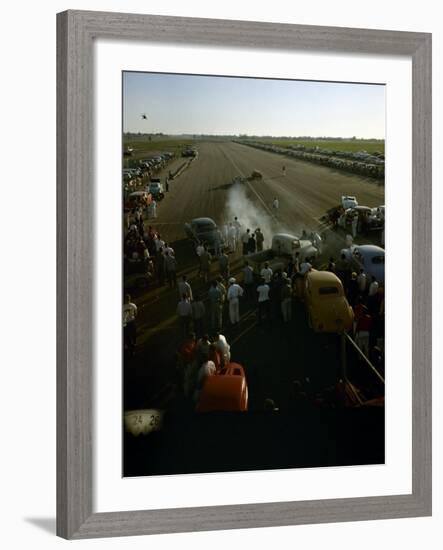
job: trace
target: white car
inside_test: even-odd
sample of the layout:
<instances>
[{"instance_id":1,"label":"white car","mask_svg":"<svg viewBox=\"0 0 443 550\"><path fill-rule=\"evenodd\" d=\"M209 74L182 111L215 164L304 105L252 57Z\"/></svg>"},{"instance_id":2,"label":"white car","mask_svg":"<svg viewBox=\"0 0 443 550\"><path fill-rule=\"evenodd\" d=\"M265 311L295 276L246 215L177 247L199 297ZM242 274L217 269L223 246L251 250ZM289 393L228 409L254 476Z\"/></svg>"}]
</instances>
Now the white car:
<instances>
[{"instance_id":1,"label":"white car","mask_svg":"<svg viewBox=\"0 0 443 550\"><path fill-rule=\"evenodd\" d=\"M350 248L341 250L341 254L344 254L352 270L358 273L361 268L370 276L374 276L378 283L384 286L385 280L385 250L377 245L354 245Z\"/></svg>"},{"instance_id":2,"label":"white car","mask_svg":"<svg viewBox=\"0 0 443 550\"><path fill-rule=\"evenodd\" d=\"M354 208L358 206L358 202L355 196L351 196L345 195L341 197L341 204L344 209Z\"/></svg>"}]
</instances>

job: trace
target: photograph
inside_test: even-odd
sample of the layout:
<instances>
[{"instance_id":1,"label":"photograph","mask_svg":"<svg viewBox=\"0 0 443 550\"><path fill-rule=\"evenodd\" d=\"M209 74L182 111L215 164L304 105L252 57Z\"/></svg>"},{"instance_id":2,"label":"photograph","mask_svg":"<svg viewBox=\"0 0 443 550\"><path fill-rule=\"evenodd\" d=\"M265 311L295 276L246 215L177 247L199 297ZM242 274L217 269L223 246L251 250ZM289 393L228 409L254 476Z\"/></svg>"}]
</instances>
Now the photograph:
<instances>
[{"instance_id":1,"label":"photograph","mask_svg":"<svg viewBox=\"0 0 443 550\"><path fill-rule=\"evenodd\" d=\"M385 184L386 86L382 84L123 71L122 76L122 241L114 245L122 248L122 287L123 477L355 466L385 463L385 369L385 261Z\"/></svg>"}]
</instances>

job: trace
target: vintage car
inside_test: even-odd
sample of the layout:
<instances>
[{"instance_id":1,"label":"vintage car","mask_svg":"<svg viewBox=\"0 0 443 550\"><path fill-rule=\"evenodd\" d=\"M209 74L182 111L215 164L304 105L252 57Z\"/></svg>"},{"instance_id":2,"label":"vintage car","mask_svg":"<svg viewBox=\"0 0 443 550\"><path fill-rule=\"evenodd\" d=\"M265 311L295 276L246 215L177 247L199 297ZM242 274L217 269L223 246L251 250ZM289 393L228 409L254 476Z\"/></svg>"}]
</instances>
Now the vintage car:
<instances>
[{"instance_id":1,"label":"vintage car","mask_svg":"<svg viewBox=\"0 0 443 550\"><path fill-rule=\"evenodd\" d=\"M156 201L158 201L164 198L164 194L163 187L161 183L160 179L157 178L153 179L153 177L147 187L147 191L149 192Z\"/></svg>"},{"instance_id":2,"label":"vintage car","mask_svg":"<svg viewBox=\"0 0 443 550\"><path fill-rule=\"evenodd\" d=\"M181 155L183 157L197 157L198 155L197 149L194 147L188 147L184 149L183 148Z\"/></svg>"},{"instance_id":3,"label":"vintage car","mask_svg":"<svg viewBox=\"0 0 443 550\"><path fill-rule=\"evenodd\" d=\"M385 217L385 205L379 205L375 210L378 217L383 220L384 223Z\"/></svg>"},{"instance_id":4,"label":"vintage car","mask_svg":"<svg viewBox=\"0 0 443 550\"><path fill-rule=\"evenodd\" d=\"M125 205L125 211L132 210L132 209L140 206L144 208L148 207L152 201L152 196L149 192L145 191L136 191L129 194L126 200Z\"/></svg>"},{"instance_id":5,"label":"vintage car","mask_svg":"<svg viewBox=\"0 0 443 550\"><path fill-rule=\"evenodd\" d=\"M290 259L294 258L297 251L301 262L306 258L317 257L319 253L318 249L309 238L304 239L291 234L281 233L277 233L272 238L271 248L247 256L247 260L255 272L259 273L265 262L268 262L270 267L275 271L279 269L284 269L287 265Z\"/></svg>"},{"instance_id":6,"label":"vintage car","mask_svg":"<svg viewBox=\"0 0 443 550\"><path fill-rule=\"evenodd\" d=\"M345 195L341 197L341 205L345 210L349 208L354 208L358 206L358 202L355 196L351 196Z\"/></svg>"},{"instance_id":7,"label":"vintage car","mask_svg":"<svg viewBox=\"0 0 443 550\"><path fill-rule=\"evenodd\" d=\"M374 276L378 283L383 286L385 281L385 250L377 245L354 245L346 249L342 249L341 253L344 254L349 263L352 270L358 273L362 268L369 277Z\"/></svg>"},{"instance_id":8,"label":"vintage car","mask_svg":"<svg viewBox=\"0 0 443 550\"><path fill-rule=\"evenodd\" d=\"M333 272L312 270L305 275L304 294L304 298L310 327L316 332L337 333L341 333L352 328L354 316L353 311L345 296L343 285L339 278Z\"/></svg>"},{"instance_id":9,"label":"vintage car","mask_svg":"<svg viewBox=\"0 0 443 550\"><path fill-rule=\"evenodd\" d=\"M378 213L376 208L372 208L365 206L355 206L357 207L347 209L340 217L337 224L347 231L352 232L352 222L354 218L357 218L357 233L365 233L369 231L379 230L383 228L384 220Z\"/></svg>"},{"instance_id":10,"label":"vintage car","mask_svg":"<svg viewBox=\"0 0 443 550\"><path fill-rule=\"evenodd\" d=\"M207 245L209 252L213 253L218 248L223 248L225 244L223 238L219 229L215 222L210 218L204 217L194 219L189 223L185 223L185 231L188 237L194 241L195 243L200 242Z\"/></svg>"},{"instance_id":11,"label":"vintage car","mask_svg":"<svg viewBox=\"0 0 443 550\"><path fill-rule=\"evenodd\" d=\"M258 170L253 170L250 176L249 177L250 180L262 180L263 178L263 174Z\"/></svg>"},{"instance_id":12,"label":"vintage car","mask_svg":"<svg viewBox=\"0 0 443 550\"><path fill-rule=\"evenodd\" d=\"M248 389L244 370L241 365L234 363L229 363L226 367L222 368L218 373L207 378L201 391L196 407L196 412L226 411L227 412L242 412L248 410Z\"/></svg>"}]
</instances>

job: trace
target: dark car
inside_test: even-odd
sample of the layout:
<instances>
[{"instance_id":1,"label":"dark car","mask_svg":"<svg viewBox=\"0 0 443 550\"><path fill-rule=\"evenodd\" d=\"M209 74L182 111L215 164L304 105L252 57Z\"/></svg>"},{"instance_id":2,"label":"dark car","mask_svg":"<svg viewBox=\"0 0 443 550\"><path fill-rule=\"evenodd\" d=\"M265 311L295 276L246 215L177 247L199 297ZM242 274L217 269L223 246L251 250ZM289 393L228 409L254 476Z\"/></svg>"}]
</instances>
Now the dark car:
<instances>
[{"instance_id":1,"label":"dark car","mask_svg":"<svg viewBox=\"0 0 443 550\"><path fill-rule=\"evenodd\" d=\"M210 218L204 217L194 219L189 223L185 223L185 229L187 236L195 242L199 241L207 245L209 251L213 252L217 249L216 244L218 240L220 244L221 249L224 245L223 238L216 223Z\"/></svg>"},{"instance_id":2,"label":"dark car","mask_svg":"<svg viewBox=\"0 0 443 550\"><path fill-rule=\"evenodd\" d=\"M357 233L365 233L371 231L383 229L384 221L382 217L378 214L377 209L359 205L355 207L345 210L338 222L346 231L351 231L352 221L355 216L357 217Z\"/></svg>"}]
</instances>

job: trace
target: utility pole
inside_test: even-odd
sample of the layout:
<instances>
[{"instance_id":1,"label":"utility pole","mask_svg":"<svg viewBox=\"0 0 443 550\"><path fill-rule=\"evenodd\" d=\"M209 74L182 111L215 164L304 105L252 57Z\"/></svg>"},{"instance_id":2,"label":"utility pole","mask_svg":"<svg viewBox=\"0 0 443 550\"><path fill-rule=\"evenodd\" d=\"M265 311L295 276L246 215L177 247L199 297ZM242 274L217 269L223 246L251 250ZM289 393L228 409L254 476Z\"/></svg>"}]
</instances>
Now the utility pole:
<instances>
[{"instance_id":1,"label":"utility pole","mask_svg":"<svg viewBox=\"0 0 443 550\"><path fill-rule=\"evenodd\" d=\"M341 377L344 382L347 382L347 367L346 346L346 336L344 331L343 331L340 336L341 342Z\"/></svg>"}]
</instances>

